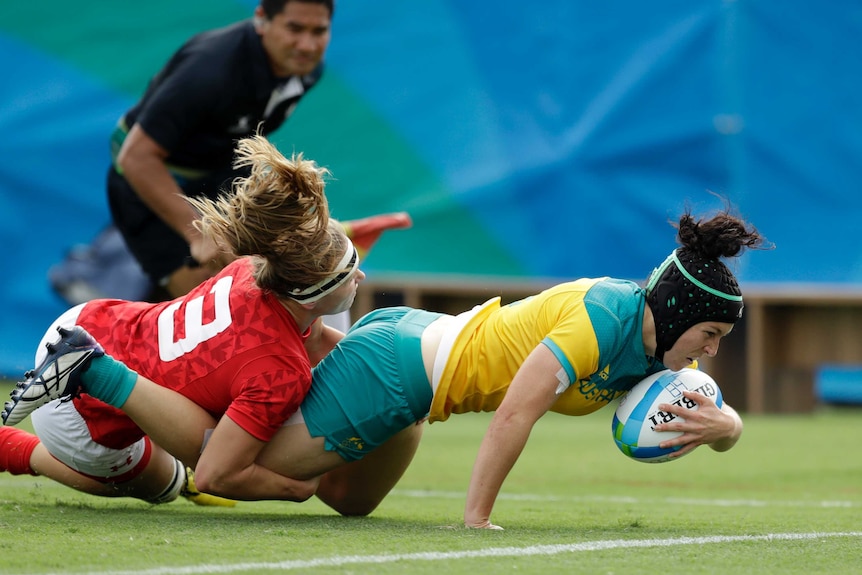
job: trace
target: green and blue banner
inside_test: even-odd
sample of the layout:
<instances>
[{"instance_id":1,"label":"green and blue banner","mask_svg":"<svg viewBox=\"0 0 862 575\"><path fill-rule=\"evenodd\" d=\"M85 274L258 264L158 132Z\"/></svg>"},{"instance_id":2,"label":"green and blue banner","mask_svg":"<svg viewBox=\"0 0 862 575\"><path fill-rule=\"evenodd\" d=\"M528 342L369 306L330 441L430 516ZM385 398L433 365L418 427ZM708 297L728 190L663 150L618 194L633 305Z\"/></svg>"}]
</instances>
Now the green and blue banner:
<instances>
[{"instance_id":1,"label":"green and blue banner","mask_svg":"<svg viewBox=\"0 0 862 575\"><path fill-rule=\"evenodd\" d=\"M385 233L363 266L369 276L559 278L609 275L641 281L675 247L673 223L687 205L699 213L720 209L726 197L776 245L776 250L745 255L735 269L744 284L862 284L862 251L857 240L862 211L862 102L858 95L862 86L862 5L855 1L679 0L652 2L556 0L534 3L509 0L337 1L326 74L273 139L285 155L299 150L333 172L328 194L335 218L352 219L389 211L409 211L414 227ZM115 123L173 51L191 34L251 16L254 0L155 0L145 3L39 1L0 4L0 51L4 77L0 85L0 255L4 277L0 290L5 312L0 319L0 374L16 375L31 366L33 351L45 328L67 306L48 285L47 272L76 244L88 244L109 221L104 182L109 160L109 138Z\"/></svg>"}]
</instances>

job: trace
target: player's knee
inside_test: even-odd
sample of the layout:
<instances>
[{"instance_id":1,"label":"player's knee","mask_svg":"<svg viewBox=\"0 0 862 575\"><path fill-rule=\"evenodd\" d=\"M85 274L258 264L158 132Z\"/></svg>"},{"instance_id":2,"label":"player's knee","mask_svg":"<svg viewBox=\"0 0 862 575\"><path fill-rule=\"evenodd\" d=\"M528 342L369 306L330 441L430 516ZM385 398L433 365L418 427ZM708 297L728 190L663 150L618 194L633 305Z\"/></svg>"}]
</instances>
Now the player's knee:
<instances>
[{"instance_id":1,"label":"player's knee","mask_svg":"<svg viewBox=\"0 0 862 575\"><path fill-rule=\"evenodd\" d=\"M335 511L344 516L366 516L376 509L380 502L380 498L370 498L360 493L356 493L356 489L343 482L336 482L323 480L316 493L319 499Z\"/></svg>"},{"instance_id":2,"label":"player's knee","mask_svg":"<svg viewBox=\"0 0 862 575\"><path fill-rule=\"evenodd\" d=\"M335 511L344 516L358 516L360 517L369 515L376 509L379 504L379 501L358 500L352 499L350 500L342 501L338 502L334 505L330 505Z\"/></svg>"}]
</instances>

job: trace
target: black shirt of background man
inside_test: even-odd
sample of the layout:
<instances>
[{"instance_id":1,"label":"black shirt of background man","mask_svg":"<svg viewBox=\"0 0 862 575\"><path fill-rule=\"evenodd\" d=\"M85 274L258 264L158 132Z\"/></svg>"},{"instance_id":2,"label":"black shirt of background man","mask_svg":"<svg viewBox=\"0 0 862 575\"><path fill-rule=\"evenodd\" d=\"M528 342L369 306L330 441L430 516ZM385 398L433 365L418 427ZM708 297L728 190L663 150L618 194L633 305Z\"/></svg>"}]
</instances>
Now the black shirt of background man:
<instances>
[{"instance_id":1,"label":"black shirt of background man","mask_svg":"<svg viewBox=\"0 0 862 575\"><path fill-rule=\"evenodd\" d=\"M126 113L125 120L128 128L137 122L147 134L169 152L167 164L183 168L207 171L225 171L232 162L237 139L253 135L262 121L261 131L265 135L277 129L292 112L300 99L321 78L323 67L321 63L310 75L279 78L273 74L259 36L250 19L226 27L201 33L188 40L171 58L160 72L152 79L140 101Z\"/></svg>"}]
</instances>

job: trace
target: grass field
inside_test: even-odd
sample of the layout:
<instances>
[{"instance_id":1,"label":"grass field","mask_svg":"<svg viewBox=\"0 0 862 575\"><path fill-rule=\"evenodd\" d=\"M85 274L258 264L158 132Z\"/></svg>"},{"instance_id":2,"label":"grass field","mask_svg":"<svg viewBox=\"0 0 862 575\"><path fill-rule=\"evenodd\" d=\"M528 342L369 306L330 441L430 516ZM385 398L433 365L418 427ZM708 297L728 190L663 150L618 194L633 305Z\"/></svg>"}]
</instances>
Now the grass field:
<instances>
[{"instance_id":1,"label":"grass field","mask_svg":"<svg viewBox=\"0 0 862 575\"><path fill-rule=\"evenodd\" d=\"M400 484L371 517L343 519L315 500L300 504L277 502L241 502L234 508L199 508L183 500L157 507L126 499L101 499L80 494L43 479L0 474L0 533L3 537L0 574L94 573L105 574L292 573L456 574L533 573L640 574L668 573L837 574L862 573L862 410L821 410L811 415L746 417L742 441L729 453L717 454L704 448L676 462L652 465L630 461L617 451L610 436L610 408L585 418L569 418L549 414L539 423L522 458L507 481L492 517L505 531L468 530L461 527L462 505L472 463L489 416L485 414L463 415L428 427L417 457ZM4 398L9 388L0 386Z\"/></svg>"}]
</instances>

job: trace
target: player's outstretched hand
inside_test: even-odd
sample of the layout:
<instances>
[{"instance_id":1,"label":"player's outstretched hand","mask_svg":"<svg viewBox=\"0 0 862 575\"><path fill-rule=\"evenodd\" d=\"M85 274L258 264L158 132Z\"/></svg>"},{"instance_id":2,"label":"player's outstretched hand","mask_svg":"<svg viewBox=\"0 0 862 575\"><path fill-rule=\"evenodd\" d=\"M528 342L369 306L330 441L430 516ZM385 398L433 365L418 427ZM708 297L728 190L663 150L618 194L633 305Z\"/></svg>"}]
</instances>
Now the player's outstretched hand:
<instances>
[{"instance_id":1,"label":"player's outstretched hand","mask_svg":"<svg viewBox=\"0 0 862 575\"><path fill-rule=\"evenodd\" d=\"M700 445L713 443L731 436L734 432L736 423L732 417L717 406L713 400L697 392L686 390L684 396L698 405L697 410L690 410L681 405L671 404L660 404L658 409L677 416L674 420L655 426L655 432L683 432L680 436L660 443L660 448L666 448L680 445L684 446L672 454L670 458L677 458L693 450Z\"/></svg>"},{"instance_id":2,"label":"player's outstretched hand","mask_svg":"<svg viewBox=\"0 0 862 575\"><path fill-rule=\"evenodd\" d=\"M384 231L394 229L404 229L412 226L412 220L407 212L397 212L370 216L365 218L340 222L344 229L345 233L354 243L360 258L365 258L372 247Z\"/></svg>"}]
</instances>

